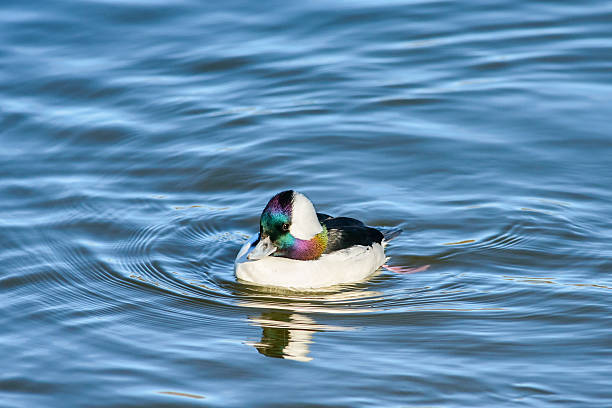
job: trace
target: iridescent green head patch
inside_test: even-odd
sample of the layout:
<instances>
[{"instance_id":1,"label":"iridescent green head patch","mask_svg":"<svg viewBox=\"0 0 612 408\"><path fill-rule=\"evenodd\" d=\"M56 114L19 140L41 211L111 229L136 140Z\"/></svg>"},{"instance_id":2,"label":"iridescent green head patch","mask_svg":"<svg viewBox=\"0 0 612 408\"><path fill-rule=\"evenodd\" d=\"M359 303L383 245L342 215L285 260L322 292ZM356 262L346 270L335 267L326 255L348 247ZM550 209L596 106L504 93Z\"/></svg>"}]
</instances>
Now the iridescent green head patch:
<instances>
[{"instance_id":1,"label":"iridescent green head patch","mask_svg":"<svg viewBox=\"0 0 612 408\"><path fill-rule=\"evenodd\" d=\"M260 233L264 236L269 236L272 241L280 247L290 246L292 243L288 237L292 237L288 232L291 222L292 206L293 190L288 190L275 195L268 203L261 214L260 223Z\"/></svg>"}]
</instances>

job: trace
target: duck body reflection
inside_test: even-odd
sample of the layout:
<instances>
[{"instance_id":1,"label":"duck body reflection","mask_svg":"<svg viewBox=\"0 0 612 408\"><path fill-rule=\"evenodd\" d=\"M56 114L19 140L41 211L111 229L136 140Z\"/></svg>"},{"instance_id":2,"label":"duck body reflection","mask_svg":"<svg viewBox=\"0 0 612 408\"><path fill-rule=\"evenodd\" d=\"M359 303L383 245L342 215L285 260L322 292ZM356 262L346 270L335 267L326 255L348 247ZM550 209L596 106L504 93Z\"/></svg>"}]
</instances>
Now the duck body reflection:
<instances>
[{"instance_id":1,"label":"duck body reflection","mask_svg":"<svg viewBox=\"0 0 612 408\"><path fill-rule=\"evenodd\" d=\"M308 355L310 351L310 346L314 332L320 330L313 327L317 323L308 316L296 313L291 313L279 311L264 312L259 317L249 317L249 320L262 328L261 342L251 344L256 348L258 352L269 357L288 359L306 362L312 360Z\"/></svg>"},{"instance_id":2,"label":"duck body reflection","mask_svg":"<svg viewBox=\"0 0 612 408\"><path fill-rule=\"evenodd\" d=\"M263 309L262 313L254 313L247 316L250 324L261 328L261 336L259 340L246 342L263 355L269 357L287 359L304 362L309 362L314 358L311 354L311 346L316 340L315 333L350 331L357 329L351 326L327 325L318 323L315 319L317 315L326 315L330 314L339 315L359 314L379 311L375 308L355 307L352 303L381 296L375 291L358 289L345 286L332 288L326 292L305 292L301 293L277 288L269 288L265 291L256 292L244 299L239 305L253 309Z\"/></svg>"}]
</instances>

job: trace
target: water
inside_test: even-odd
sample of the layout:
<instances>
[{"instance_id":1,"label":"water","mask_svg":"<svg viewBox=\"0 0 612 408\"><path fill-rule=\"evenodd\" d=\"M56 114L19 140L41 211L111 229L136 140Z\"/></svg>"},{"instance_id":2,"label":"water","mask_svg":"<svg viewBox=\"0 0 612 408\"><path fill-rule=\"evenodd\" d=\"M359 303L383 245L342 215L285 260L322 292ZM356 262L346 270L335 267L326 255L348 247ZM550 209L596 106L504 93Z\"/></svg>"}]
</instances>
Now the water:
<instances>
[{"instance_id":1,"label":"water","mask_svg":"<svg viewBox=\"0 0 612 408\"><path fill-rule=\"evenodd\" d=\"M303 4L244 2L52 1L4 1L0 7L0 121L0 327L0 407L120 407L137 406L278 407L283 406L396 407L612 407L611 273L612 269L612 124L612 2L594 1L587 6L548 2L310 2ZM289 187L306 193L321 212L358 218L373 226L401 226L405 231L388 249L391 265L430 269L405 275L382 271L369 281L318 293L285 293L236 283L231 265L240 246L256 230L260 211L271 196Z\"/></svg>"}]
</instances>

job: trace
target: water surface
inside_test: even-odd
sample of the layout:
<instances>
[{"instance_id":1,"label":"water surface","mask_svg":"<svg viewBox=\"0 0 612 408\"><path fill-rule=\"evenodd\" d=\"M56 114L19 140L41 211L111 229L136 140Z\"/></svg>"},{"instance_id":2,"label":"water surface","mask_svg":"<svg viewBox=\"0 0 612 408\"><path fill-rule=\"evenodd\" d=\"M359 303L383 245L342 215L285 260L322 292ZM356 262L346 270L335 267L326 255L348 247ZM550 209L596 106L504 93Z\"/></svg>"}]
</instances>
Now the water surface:
<instances>
[{"instance_id":1,"label":"water surface","mask_svg":"<svg viewBox=\"0 0 612 408\"><path fill-rule=\"evenodd\" d=\"M0 142L0 351L0 403L1 407L136 406L278 407L282 406L397 407L606 407L612 405L611 379L612 158L612 3L597 0L586 6L548 2L460 3L437 1L265 3L251 2L57 1L4 1L0 7ZM267 291L235 281L232 264L239 247L257 230L258 216L270 196L289 187L306 193L321 212L356 217L371 225L405 229L388 249L390 265L429 269L404 275L381 271L369 281L315 293Z\"/></svg>"}]
</instances>

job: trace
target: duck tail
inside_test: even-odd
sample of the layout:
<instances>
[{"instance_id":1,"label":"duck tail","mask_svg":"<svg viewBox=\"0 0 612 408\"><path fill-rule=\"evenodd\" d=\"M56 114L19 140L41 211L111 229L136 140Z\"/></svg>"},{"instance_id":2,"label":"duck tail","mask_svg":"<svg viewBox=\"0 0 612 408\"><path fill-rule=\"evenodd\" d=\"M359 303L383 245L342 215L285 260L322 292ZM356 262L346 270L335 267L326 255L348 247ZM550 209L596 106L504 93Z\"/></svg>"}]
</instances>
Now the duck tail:
<instances>
[{"instance_id":1,"label":"duck tail","mask_svg":"<svg viewBox=\"0 0 612 408\"><path fill-rule=\"evenodd\" d=\"M401 234L403 230L400 228L392 228L394 229L390 229L382 231L383 237L385 241L389 241L395 238Z\"/></svg>"}]
</instances>

